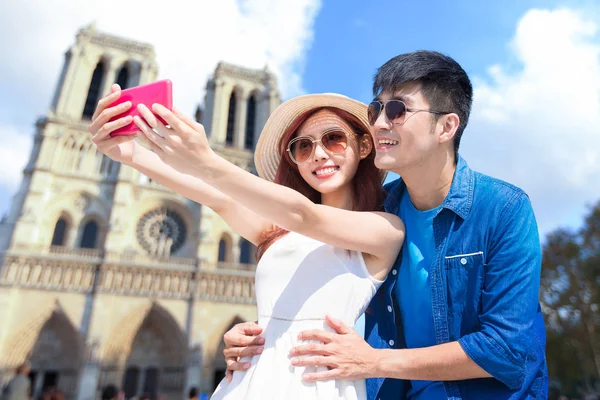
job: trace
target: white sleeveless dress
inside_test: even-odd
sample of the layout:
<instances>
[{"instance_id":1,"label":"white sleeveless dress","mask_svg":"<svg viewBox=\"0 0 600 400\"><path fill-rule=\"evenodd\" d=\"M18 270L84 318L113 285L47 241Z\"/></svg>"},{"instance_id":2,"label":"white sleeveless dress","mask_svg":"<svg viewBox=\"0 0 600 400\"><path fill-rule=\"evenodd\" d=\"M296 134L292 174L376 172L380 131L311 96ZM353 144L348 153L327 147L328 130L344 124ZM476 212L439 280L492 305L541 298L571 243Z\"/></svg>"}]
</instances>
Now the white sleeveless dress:
<instances>
[{"instance_id":1,"label":"white sleeveless dress","mask_svg":"<svg viewBox=\"0 0 600 400\"><path fill-rule=\"evenodd\" d=\"M250 361L251 366L247 371L234 371L232 383L222 380L210 399L215 400L332 400L336 399L353 400L363 400L367 398L364 380L352 381L332 380L307 383L301 379L304 372L326 371L327 367L293 367L289 355L290 348L308 342L297 340L298 333L304 330L317 329L333 332L323 317L328 314L353 327L358 317L363 313L382 282L375 279L369 274L361 253L334 247L296 233L290 232L272 244L263 256L257 266L255 287L258 313L258 323L263 329L265 340L264 350L261 355L244 358L242 362Z\"/></svg>"}]
</instances>

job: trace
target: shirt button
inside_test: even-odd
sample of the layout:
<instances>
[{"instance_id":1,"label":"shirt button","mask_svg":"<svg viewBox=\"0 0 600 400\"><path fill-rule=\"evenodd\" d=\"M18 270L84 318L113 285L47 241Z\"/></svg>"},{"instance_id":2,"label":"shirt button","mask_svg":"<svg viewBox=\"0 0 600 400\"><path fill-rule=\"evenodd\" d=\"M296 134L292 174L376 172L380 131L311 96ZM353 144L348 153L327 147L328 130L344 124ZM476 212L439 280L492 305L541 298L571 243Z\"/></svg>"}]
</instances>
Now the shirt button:
<instances>
[{"instance_id":1,"label":"shirt button","mask_svg":"<svg viewBox=\"0 0 600 400\"><path fill-rule=\"evenodd\" d=\"M396 275L397 274L397 270L395 269L393 269L392 272L393 275Z\"/></svg>"},{"instance_id":2,"label":"shirt button","mask_svg":"<svg viewBox=\"0 0 600 400\"><path fill-rule=\"evenodd\" d=\"M393 347L395 343L394 340L390 340L389 343L390 346Z\"/></svg>"},{"instance_id":3,"label":"shirt button","mask_svg":"<svg viewBox=\"0 0 600 400\"><path fill-rule=\"evenodd\" d=\"M389 304L387 307L388 312L392 312L392 308Z\"/></svg>"},{"instance_id":4,"label":"shirt button","mask_svg":"<svg viewBox=\"0 0 600 400\"><path fill-rule=\"evenodd\" d=\"M461 258L460 261L461 264L463 265L467 264L467 262L466 258Z\"/></svg>"}]
</instances>

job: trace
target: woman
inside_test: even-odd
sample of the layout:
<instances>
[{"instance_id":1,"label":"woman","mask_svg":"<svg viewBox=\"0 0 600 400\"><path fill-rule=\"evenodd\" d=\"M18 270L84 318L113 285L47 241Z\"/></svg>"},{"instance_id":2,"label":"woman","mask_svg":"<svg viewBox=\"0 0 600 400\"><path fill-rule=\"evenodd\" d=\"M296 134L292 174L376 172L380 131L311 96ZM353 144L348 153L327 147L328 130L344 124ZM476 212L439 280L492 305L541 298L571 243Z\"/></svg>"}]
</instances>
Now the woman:
<instances>
[{"instance_id":1,"label":"woman","mask_svg":"<svg viewBox=\"0 0 600 400\"><path fill-rule=\"evenodd\" d=\"M90 127L99 150L110 157L134 167L158 182L215 210L242 236L258 246L259 261L256 273L256 293L259 325L264 328L265 345L263 355L246 360L252 365L247 371L234 373L232 382L222 380L212 399L367 399L364 381L324 381L308 383L302 380L302 374L318 371L321 367L295 367L290 364L289 350L299 343L297 332L313 328L332 331L325 322L325 315L331 315L352 326L363 312L386 276L401 247L404 237L404 224L394 215L380 212L384 194L381 185L382 176L373 163L373 143L368 131L367 106L344 96L329 94L300 96L282 104L270 116L258 141L255 156L255 166L262 179L235 166L211 150L202 126L190 120L176 111L172 112L159 105L153 105L153 111L167 121L170 127L163 126L151 111L141 105L139 110L144 119L134 117L142 137L153 150L148 151L128 138L109 138L110 132L130 122L127 118L107 123L111 117L123 113L123 109L106 109L120 94L116 87L113 93L100 103Z\"/></svg>"}]
</instances>

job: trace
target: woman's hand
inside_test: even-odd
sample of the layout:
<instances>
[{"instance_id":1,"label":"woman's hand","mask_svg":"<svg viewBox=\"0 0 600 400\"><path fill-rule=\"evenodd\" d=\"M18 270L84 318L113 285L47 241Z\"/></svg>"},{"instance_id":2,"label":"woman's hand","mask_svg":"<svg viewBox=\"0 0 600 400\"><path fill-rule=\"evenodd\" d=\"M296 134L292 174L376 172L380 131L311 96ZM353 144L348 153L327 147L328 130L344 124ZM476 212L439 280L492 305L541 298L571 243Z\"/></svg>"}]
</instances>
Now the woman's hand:
<instances>
[{"instance_id":1,"label":"woman's hand","mask_svg":"<svg viewBox=\"0 0 600 400\"><path fill-rule=\"evenodd\" d=\"M111 88L111 94L100 100L90 123L89 130L92 135L92 140L100 153L104 154L113 160L125 164L131 164L135 153L141 148L141 145L135 142L136 135L111 137L110 135L113 131L129 124L132 120L130 116L123 117L112 122L108 121L113 117L127 111L131 106L131 102L126 102L113 107L107 107L119 98L121 94L121 88L115 83Z\"/></svg>"},{"instance_id":2,"label":"woman's hand","mask_svg":"<svg viewBox=\"0 0 600 400\"><path fill-rule=\"evenodd\" d=\"M134 122L140 129L143 135L149 143L152 149L164 162L180 172L192 174L203 166L214 153L210 148L203 126L185 116L175 109L172 112L160 104L153 104L153 111L161 117L168 123L169 127L165 126L145 105L138 105L138 109L144 118L134 117Z\"/></svg>"}]
</instances>

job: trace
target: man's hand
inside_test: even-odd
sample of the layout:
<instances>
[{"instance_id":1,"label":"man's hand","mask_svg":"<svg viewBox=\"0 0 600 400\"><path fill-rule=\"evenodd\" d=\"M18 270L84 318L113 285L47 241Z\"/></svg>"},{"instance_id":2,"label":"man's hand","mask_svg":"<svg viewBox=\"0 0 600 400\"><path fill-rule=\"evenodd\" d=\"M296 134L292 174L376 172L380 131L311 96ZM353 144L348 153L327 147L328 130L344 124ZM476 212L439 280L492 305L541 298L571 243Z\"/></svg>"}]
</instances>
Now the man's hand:
<instances>
[{"instance_id":1,"label":"man's hand","mask_svg":"<svg viewBox=\"0 0 600 400\"><path fill-rule=\"evenodd\" d=\"M233 371L240 370L245 370L250 367L250 363L243 363L239 362L239 358L261 354L264 348L265 341L264 337L259 336L262 332L262 328L254 322L247 322L237 324L228 331L223 337L226 347L224 351L227 366L226 377L227 381L231 382L233 375Z\"/></svg>"},{"instance_id":2,"label":"man's hand","mask_svg":"<svg viewBox=\"0 0 600 400\"><path fill-rule=\"evenodd\" d=\"M306 374L302 377L306 381L316 381L334 379L341 379L354 380L366 378L372 376L377 362L376 350L369 346L360 335L337 319L327 316L326 319L328 324L335 329L336 333L326 332L319 330L302 331L298 336L300 340L316 340L324 344L312 343L295 347L289 352L292 357L292 366L328 366L328 371Z\"/></svg>"}]
</instances>

